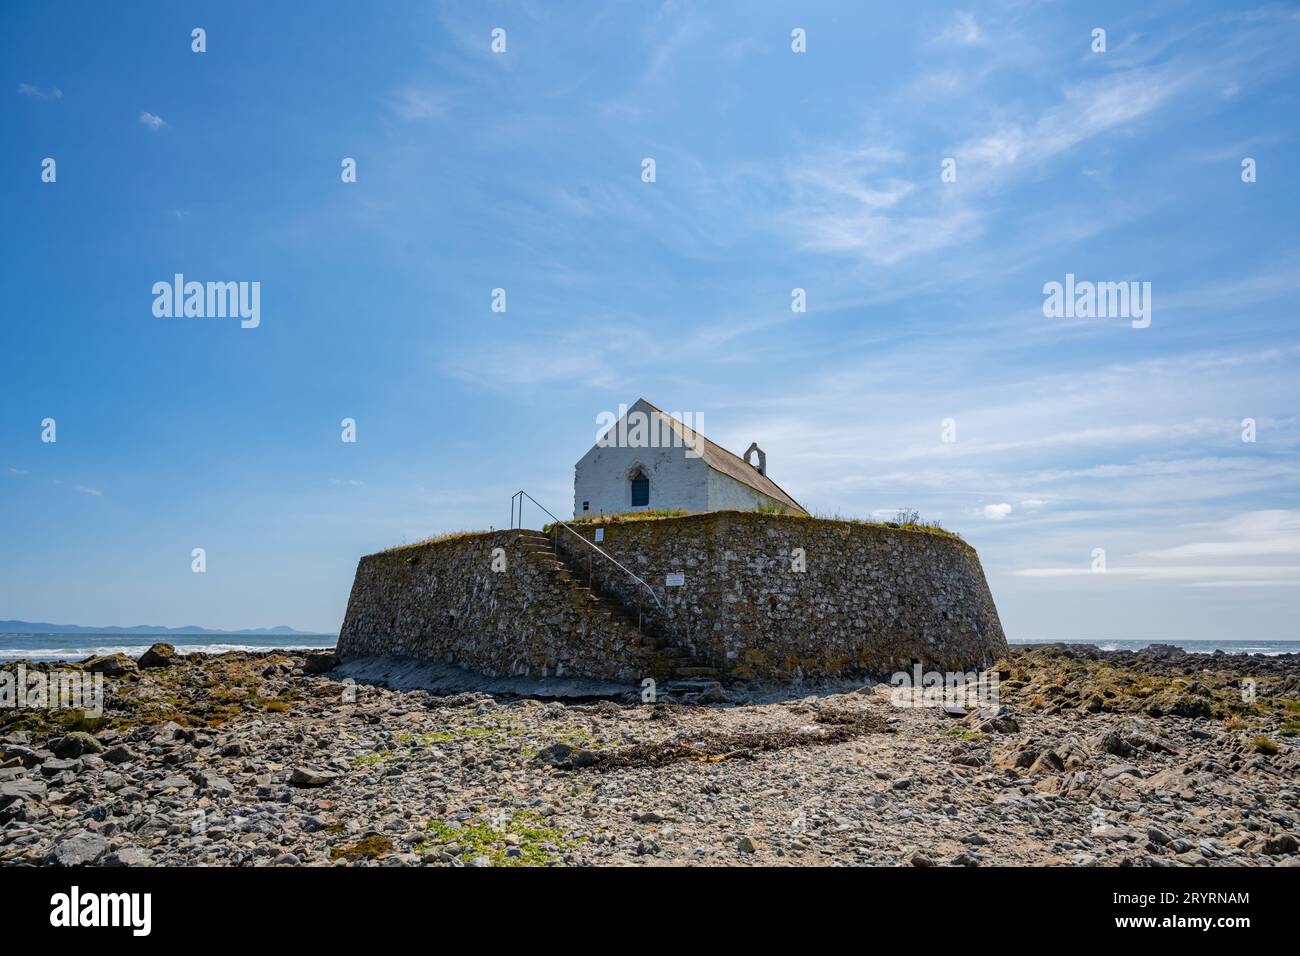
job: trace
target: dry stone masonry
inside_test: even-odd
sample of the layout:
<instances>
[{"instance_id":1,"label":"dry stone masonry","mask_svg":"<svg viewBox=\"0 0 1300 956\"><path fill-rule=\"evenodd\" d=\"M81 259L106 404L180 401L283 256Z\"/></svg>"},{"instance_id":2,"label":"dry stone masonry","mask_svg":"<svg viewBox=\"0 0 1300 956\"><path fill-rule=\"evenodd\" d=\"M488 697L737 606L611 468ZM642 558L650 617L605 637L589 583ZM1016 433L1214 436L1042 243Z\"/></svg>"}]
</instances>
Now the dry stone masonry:
<instances>
[{"instance_id":1,"label":"dry stone masonry","mask_svg":"<svg viewBox=\"0 0 1300 956\"><path fill-rule=\"evenodd\" d=\"M1008 648L977 554L968 544L945 534L842 521L749 512L713 512L681 517L575 526L581 535L598 546L652 587L664 610L633 579L562 527L551 530L549 541L536 532L498 532L464 535L367 556L360 561L340 639L340 657L392 654L445 661L490 675L577 676L634 681L647 677L718 676L725 680L774 680L861 673L883 674L920 664L935 671L971 670L991 663ZM503 570L493 570L493 554L505 558Z\"/></svg>"},{"instance_id":2,"label":"dry stone masonry","mask_svg":"<svg viewBox=\"0 0 1300 956\"><path fill-rule=\"evenodd\" d=\"M393 655L443 661L492 676L523 675L539 677L574 675L633 682L664 668L637 630L606 605L575 584L529 533L503 531L463 535L383 552L361 558L338 643L340 658Z\"/></svg>"}]
</instances>

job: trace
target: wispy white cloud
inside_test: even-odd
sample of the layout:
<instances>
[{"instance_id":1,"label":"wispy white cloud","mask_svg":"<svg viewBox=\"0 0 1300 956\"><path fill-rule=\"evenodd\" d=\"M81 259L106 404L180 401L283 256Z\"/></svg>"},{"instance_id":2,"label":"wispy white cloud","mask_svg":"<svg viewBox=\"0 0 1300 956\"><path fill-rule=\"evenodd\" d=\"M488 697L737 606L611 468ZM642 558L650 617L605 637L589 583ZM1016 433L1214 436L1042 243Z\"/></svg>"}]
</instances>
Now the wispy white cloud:
<instances>
[{"instance_id":1,"label":"wispy white cloud","mask_svg":"<svg viewBox=\"0 0 1300 956\"><path fill-rule=\"evenodd\" d=\"M960 11L954 14L952 18L936 38L939 43L944 44L967 45L978 45L988 41L972 13Z\"/></svg>"},{"instance_id":2,"label":"wispy white cloud","mask_svg":"<svg viewBox=\"0 0 1300 956\"><path fill-rule=\"evenodd\" d=\"M1232 582L1250 584L1284 582L1293 584L1300 580L1300 566L1260 566L1238 565L1189 566L1167 565L1139 566L1122 566L1108 565L1104 572L1094 571L1086 564L1080 567L1044 567L1019 569L1013 572L1014 576L1036 578L1088 578L1101 581L1111 576L1130 577L1149 580L1184 582L1203 586L1212 583L1227 587ZM1205 581L1212 578L1224 579L1217 582Z\"/></svg>"},{"instance_id":3,"label":"wispy white cloud","mask_svg":"<svg viewBox=\"0 0 1300 956\"><path fill-rule=\"evenodd\" d=\"M393 92L389 98L389 108L405 121L418 121L439 117L446 113L449 101L446 95L430 88L411 85L407 85Z\"/></svg>"},{"instance_id":4,"label":"wispy white cloud","mask_svg":"<svg viewBox=\"0 0 1300 956\"><path fill-rule=\"evenodd\" d=\"M1009 123L990 133L964 141L955 150L959 165L980 181L988 174L1013 166L1031 167L1070 151L1089 140L1148 116L1192 86L1193 73L1173 67L1135 69L1119 74L1079 83L1065 89L1061 100L1027 123Z\"/></svg>"},{"instance_id":5,"label":"wispy white cloud","mask_svg":"<svg viewBox=\"0 0 1300 956\"><path fill-rule=\"evenodd\" d=\"M1264 510L1235 516L1214 526L1215 540L1197 541L1171 547L1140 552L1139 557L1165 559L1190 559L1206 557L1256 557L1286 554L1300 554L1300 512L1287 510Z\"/></svg>"},{"instance_id":6,"label":"wispy white cloud","mask_svg":"<svg viewBox=\"0 0 1300 956\"><path fill-rule=\"evenodd\" d=\"M785 171L791 204L781 217L785 227L797 235L803 248L811 251L858 255L881 264L889 264L971 239L980 232L980 221L975 211L962 203L950 203L928 191L925 197L916 197L921 185L898 174L909 168L898 151L880 146L831 151L818 156L802 158ZM937 180L939 165L933 164Z\"/></svg>"},{"instance_id":7,"label":"wispy white cloud","mask_svg":"<svg viewBox=\"0 0 1300 956\"><path fill-rule=\"evenodd\" d=\"M1194 533L1208 530L1217 537L1213 540L1196 540L1168 547L1142 550L1109 563L1103 574L1107 576L1208 588L1295 586L1300 580L1300 566L1268 563L1268 559L1283 555L1300 554L1300 511L1273 509L1241 513L1220 521L1199 524L1178 530L1185 537L1188 530ZM1016 577L1078 579L1098 574L1086 561L1077 564L1020 568L1012 572ZM1213 559L1216 563L1198 563L1205 558Z\"/></svg>"},{"instance_id":8,"label":"wispy white cloud","mask_svg":"<svg viewBox=\"0 0 1300 956\"><path fill-rule=\"evenodd\" d=\"M600 107L601 115L607 119L634 119L642 117L650 110L654 99L650 92L660 86L670 77L672 65L690 45L703 39L708 34L708 23L689 8L673 0L667 0L641 31L644 54L639 71L626 87ZM723 44L723 55L734 58L738 48L731 44Z\"/></svg>"},{"instance_id":9,"label":"wispy white cloud","mask_svg":"<svg viewBox=\"0 0 1300 956\"><path fill-rule=\"evenodd\" d=\"M985 233L987 214L985 207L1005 185L1093 139L1145 119L1191 86L1191 74L1172 67L1135 69L1078 83L1065 89L1058 101L1031 118L1019 121L1003 120L992 130L965 138L945 153L957 160L957 183L940 183L940 156L910 157L895 145L848 146L799 157L785 169L790 200L781 220L807 250L855 255L875 264L889 265L973 241Z\"/></svg>"},{"instance_id":10,"label":"wispy white cloud","mask_svg":"<svg viewBox=\"0 0 1300 956\"><path fill-rule=\"evenodd\" d=\"M1049 164L1072 160L1094 144L1087 169L1095 175L1105 167L1105 153L1121 137L1152 136L1175 108L1215 95L1244 76L1260 79L1285 68L1286 56L1249 56L1247 33L1258 47L1262 25L1237 31L1226 44L1225 56L1208 59L1188 52L1199 33L1223 28L1215 20L1149 36L1134 28L1112 46L1101 72L1059 86L1057 66L1025 59L1035 43L1012 18L987 30L970 13L956 13L936 36L935 43L980 48L976 63L946 62L940 55L929 69L871 107L863 141L885 145L901 157L882 165L860 162L858 141L794 158L786 166L790 198L779 224L804 249L858 257L870 265L895 265L984 239L1008 191L1049 172ZM950 124L957 132L951 145L921 153L903 147L917 111L944 113L959 98L963 108ZM1058 193L1041 217L1056 224L1049 229L1026 229L1037 244L1053 244L1080 219L1067 194ZM1000 83L993 89L986 80L1013 71L1023 76L1028 62L1046 71L1032 98L1009 97ZM1127 209L1109 209L1089 227L1115 230L1144 209L1131 203ZM958 182L939 184L939 161L943 156L957 159ZM1016 252L1004 249L1003 262L1021 261ZM1264 46L1280 53L1281 40L1276 37Z\"/></svg>"},{"instance_id":11,"label":"wispy white cloud","mask_svg":"<svg viewBox=\"0 0 1300 956\"><path fill-rule=\"evenodd\" d=\"M52 99L57 100L63 98L63 92L57 87L52 87L48 92L35 85L24 83L19 83L18 88L19 93L25 96L43 99Z\"/></svg>"},{"instance_id":12,"label":"wispy white cloud","mask_svg":"<svg viewBox=\"0 0 1300 956\"><path fill-rule=\"evenodd\" d=\"M167 123L159 116L148 111L140 112L139 118L139 122L143 125L155 131L167 126Z\"/></svg>"}]
</instances>

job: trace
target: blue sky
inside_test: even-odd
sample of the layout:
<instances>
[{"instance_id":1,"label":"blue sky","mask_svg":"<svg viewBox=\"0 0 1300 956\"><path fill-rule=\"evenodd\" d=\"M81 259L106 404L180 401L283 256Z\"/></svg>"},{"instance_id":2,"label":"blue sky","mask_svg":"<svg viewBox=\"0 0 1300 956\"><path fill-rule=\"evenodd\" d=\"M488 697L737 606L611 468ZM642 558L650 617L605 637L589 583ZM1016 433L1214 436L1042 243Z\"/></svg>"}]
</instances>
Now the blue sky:
<instances>
[{"instance_id":1,"label":"blue sky","mask_svg":"<svg viewBox=\"0 0 1300 956\"><path fill-rule=\"evenodd\" d=\"M358 555L439 532L507 525L510 494L522 486L557 511L571 505L573 465L594 441L596 415L643 396L663 408L701 413L708 436L737 452L758 439L773 478L814 513L868 516L913 507L977 546L1010 638L1295 638L1300 598L1300 360L1297 133L1300 110L1300 8L1294 5L1133 4L392 4L313 10L286 3L8 4L0 10L0 188L5 306L0 363L0 617L90 624L339 627ZM179 272L198 280L261 282L261 326L249 330L226 318L155 318L151 286ZM1065 278L1152 283L1152 323L1044 317L1043 285ZM342 158L357 159L357 183L340 182ZM192 548L207 550L208 573L191 573ZM191 52L192 28L207 29L207 53ZM357 420L357 443L340 441L342 418ZM790 311L794 287L807 290L807 313ZM57 443L40 441L44 418L57 420ZM57 160L57 182L41 182L43 158ZM806 30L807 53L791 52L793 28ZM489 310L496 287L506 289L507 313ZM1107 573L1091 573L1093 549L1105 549ZM506 53L489 50L495 27L506 30ZM656 182L641 182L643 158L656 159ZM1256 160L1257 182L1242 182L1244 157ZM957 182L940 180L946 157L956 159ZM1106 29L1106 52L1091 52L1095 27ZM1240 440L1246 417L1257 421L1257 441ZM956 421L956 442L941 441L943 419Z\"/></svg>"}]
</instances>

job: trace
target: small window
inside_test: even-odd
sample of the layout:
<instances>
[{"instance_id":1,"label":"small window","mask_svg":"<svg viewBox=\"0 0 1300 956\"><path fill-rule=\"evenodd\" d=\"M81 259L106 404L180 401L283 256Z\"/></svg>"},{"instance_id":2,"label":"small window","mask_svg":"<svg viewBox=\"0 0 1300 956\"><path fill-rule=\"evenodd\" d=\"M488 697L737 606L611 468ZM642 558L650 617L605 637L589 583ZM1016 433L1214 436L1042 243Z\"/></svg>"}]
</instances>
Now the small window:
<instances>
[{"instance_id":1,"label":"small window","mask_svg":"<svg viewBox=\"0 0 1300 956\"><path fill-rule=\"evenodd\" d=\"M584 501L582 505L582 512L589 512L589 501Z\"/></svg>"},{"instance_id":2,"label":"small window","mask_svg":"<svg viewBox=\"0 0 1300 956\"><path fill-rule=\"evenodd\" d=\"M649 480L643 473L639 473L632 479L631 486L631 504L633 507L648 506L649 502Z\"/></svg>"}]
</instances>

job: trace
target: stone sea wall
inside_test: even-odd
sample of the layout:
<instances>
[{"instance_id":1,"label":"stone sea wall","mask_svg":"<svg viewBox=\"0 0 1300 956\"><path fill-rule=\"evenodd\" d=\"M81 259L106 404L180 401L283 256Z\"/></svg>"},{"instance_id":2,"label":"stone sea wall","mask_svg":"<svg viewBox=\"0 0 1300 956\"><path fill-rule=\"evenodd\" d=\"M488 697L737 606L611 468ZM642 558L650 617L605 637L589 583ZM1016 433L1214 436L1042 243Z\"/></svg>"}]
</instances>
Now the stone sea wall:
<instances>
[{"instance_id":1,"label":"stone sea wall","mask_svg":"<svg viewBox=\"0 0 1300 956\"><path fill-rule=\"evenodd\" d=\"M492 676L581 676L635 682L661 669L653 648L643 645L636 629L606 615L554 572L547 562L527 552L517 531L503 531L463 535L374 554L360 559L339 641L338 654L345 659L376 655L397 655L443 661Z\"/></svg>"},{"instance_id":2,"label":"stone sea wall","mask_svg":"<svg viewBox=\"0 0 1300 956\"><path fill-rule=\"evenodd\" d=\"M652 586L666 610L662 615L643 589L608 562L596 558L591 565L598 584L634 603L639 595L652 620L725 676L742 679L894 671L918 662L932 670L966 670L992 663L1008 646L975 549L949 535L841 521L748 512L715 512L661 520L606 523L600 547ZM587 561L585 545L565 530L558 542L576 560ZM596 527L577 526L583 536L594 542ZM667 586L667 575L680 572L683 584Z\"/></svg>"},{"instance_id":3,"label":"stone sea wall","mask_svg":"<svg viewBox=\"0 0 1300 956\"><path fill-rule=\"evenodd\" d=\"M654 637L673 642L725 679L775 679L853 673L885 674L917 664L936 671L970 670L993 662L1008 647L975 549L951 536L848 522L747 512L714 512L677 518L605 523L600 547L644 580L653 590L664 610L633 580L561 527L557 541L579 579L634 610L640 605L647 618L644 637L624 621L608 615L511 531L464 535L367 556L359 564L338 646L341 657L393 654L445 661L490 675L577 676L630 681L664 674L664 658L654 650ZM594 542L598 528L586 524L577 530ZM494 554L505 569L493 571Z\"/></svg>"}]
</instances>

